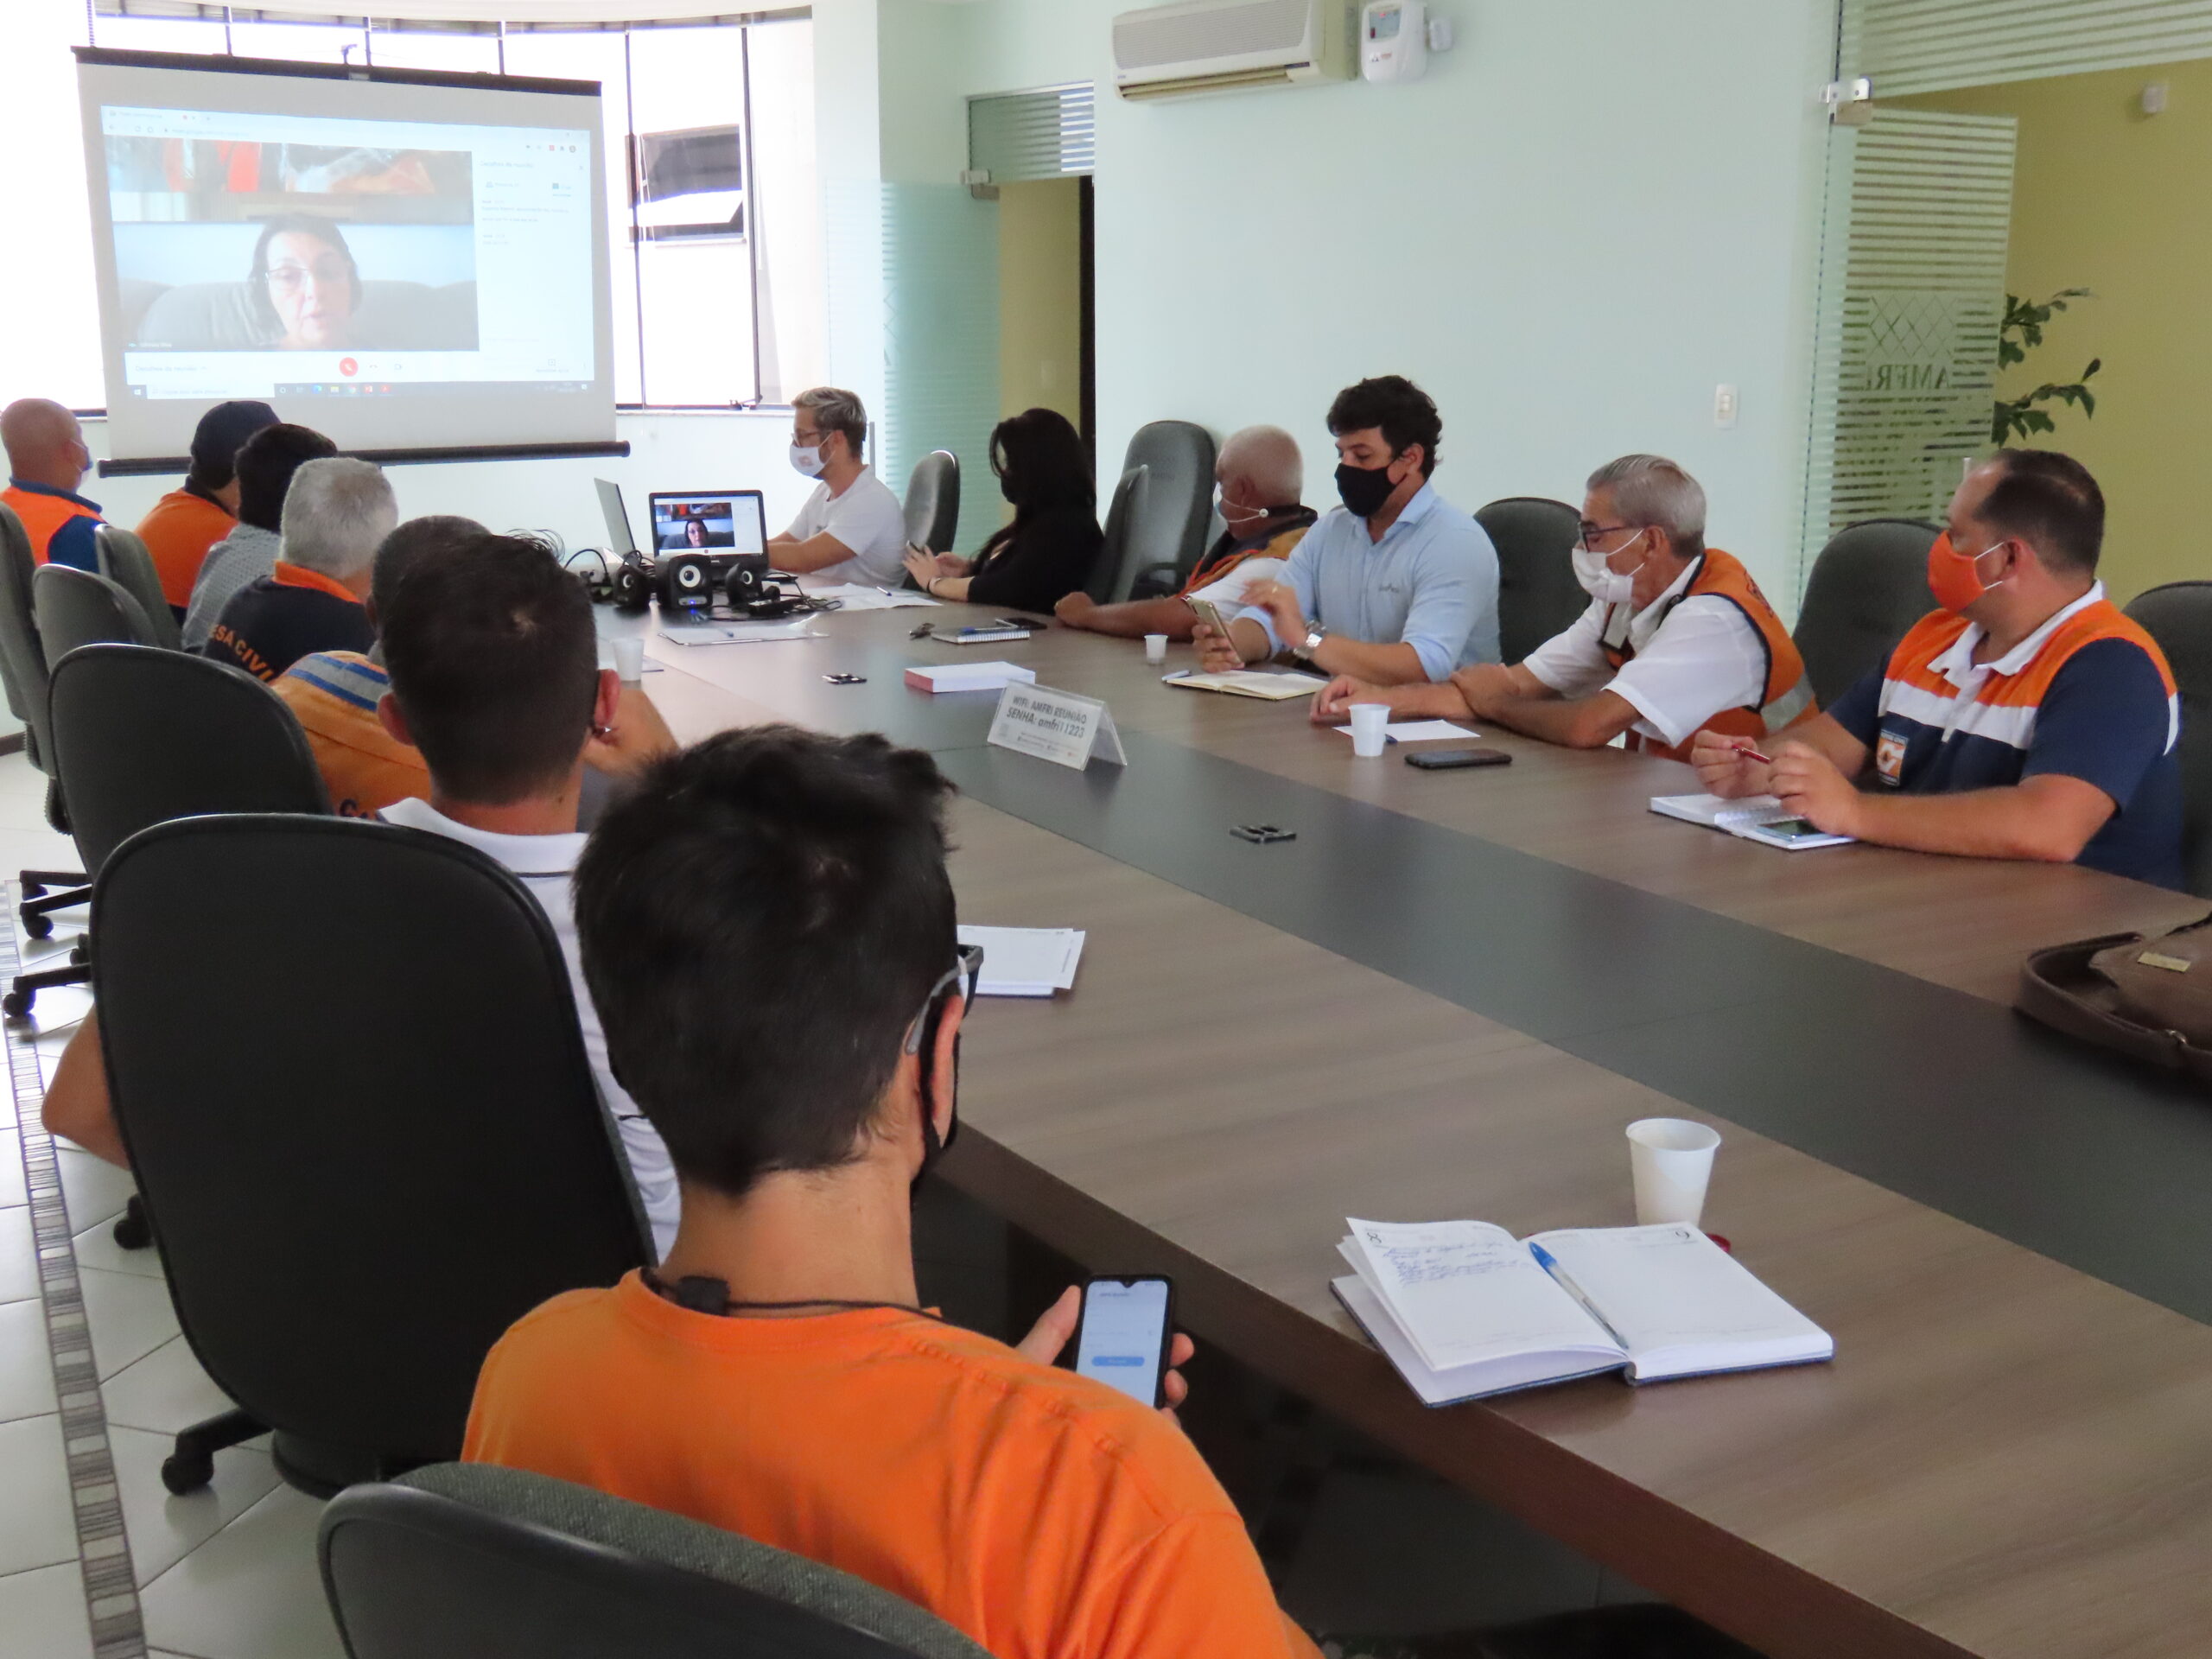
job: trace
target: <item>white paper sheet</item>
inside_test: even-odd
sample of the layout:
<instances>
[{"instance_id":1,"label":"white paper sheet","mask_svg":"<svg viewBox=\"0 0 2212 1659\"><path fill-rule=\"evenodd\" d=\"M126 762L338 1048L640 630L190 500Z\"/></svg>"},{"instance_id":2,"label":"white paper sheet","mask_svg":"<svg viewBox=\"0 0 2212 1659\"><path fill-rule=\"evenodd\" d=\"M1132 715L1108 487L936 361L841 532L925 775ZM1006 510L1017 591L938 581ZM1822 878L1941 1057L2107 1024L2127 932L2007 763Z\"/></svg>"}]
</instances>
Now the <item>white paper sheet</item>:
<instances>
[{"instance_id":1,"label":"white paper sheet","mask_svg":"<svg viewBox=\"0 0 2212 1659\"><path fill-rule=\"evenodd\" d=\"M986 954L978 990L983 995L1045 997L1072 988L1086 937L1084 930L1004 928L961 925L957 931L961 944L981 946Z\"/></svg>"},{"instance_id":2,"label":"white paper sheet","mask_svg":"<svg viewBox=\"0 0 2212 1659\"><path fill-rule=\"evenodd\" d=\"M1480 734L1474 730L1442 719L1427 721L1389 723L1385 729L1388 739L1401 743L1418 742L1455 739L1475 739ZM1348 737L1351 734L1349 725L1335 728Z\"/></svg>"},{"instance_id":3,"label":"white paper sheet","mask_svg":"<svg viewBox=\"0 0 2212 1659\"><path fill-rule=\"evenodd\" d=\"M939 602L918 592L883 589L862 584L836 584L804 589L812 597L839 601L842 609L853 612L939 607Z\"/></svg>"}]
</instances>

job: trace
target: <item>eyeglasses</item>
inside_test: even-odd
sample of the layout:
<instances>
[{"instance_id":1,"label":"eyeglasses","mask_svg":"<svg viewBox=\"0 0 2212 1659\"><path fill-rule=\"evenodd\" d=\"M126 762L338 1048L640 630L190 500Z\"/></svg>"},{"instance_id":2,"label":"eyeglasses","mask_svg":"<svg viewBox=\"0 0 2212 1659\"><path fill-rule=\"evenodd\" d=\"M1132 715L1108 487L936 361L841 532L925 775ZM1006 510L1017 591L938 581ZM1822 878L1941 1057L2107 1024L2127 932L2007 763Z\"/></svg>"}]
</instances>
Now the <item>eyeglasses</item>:
<instances>
[{"instance_id":1,"label":"eyeglasses","mask_svg":"<svg viewBox=\"0 0 2212 1659\"><path fill-rule=\"evenodd\" d=\"M334 259L317 261L312 267L292 264L285 264L270 267L265 273L268 283L279 292L296 293L310 276L319 287L350 280L351 270L341 261Z\"/></svg>"},{"instance_id":2,"label":"eyeglasses","mask_svg":"<svg viewBox=\"0 0 2212 1659\"><path fill-rule=\"evenodd\" d=\"M1583 550L1592 551L1598 550L1592 545L1593 539L1630 531L1637 531L1646 527L1625 524L1606 526L1584 521L1579 525L1579 544Z\"/></svg>"},{"instance_id":3,"label":"eyeglasses","mask_svg":"<svg viewBox=\"0 0 2212 1659\"><path fill-rule=\"evenodd\" d=\"M918 1053L931 1013L947 988L958 981L963 1004L973 1004L984 957L982 946L961 944L956 948L956 963L932 985L920 1009L910 1025L903 1044L904 1053L911 1055Z\"/></svg>"}]
</instances>

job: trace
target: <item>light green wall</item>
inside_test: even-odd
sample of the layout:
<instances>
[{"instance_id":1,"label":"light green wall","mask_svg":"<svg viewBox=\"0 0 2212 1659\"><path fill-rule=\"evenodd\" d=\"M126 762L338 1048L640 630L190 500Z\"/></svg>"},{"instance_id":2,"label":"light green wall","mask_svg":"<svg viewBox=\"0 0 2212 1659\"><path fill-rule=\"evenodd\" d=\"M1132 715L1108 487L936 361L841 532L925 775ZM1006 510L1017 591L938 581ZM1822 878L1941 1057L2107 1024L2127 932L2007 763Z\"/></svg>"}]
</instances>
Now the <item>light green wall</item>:
<instances>
[{"instance_id":1,"label":"light green wall","mask_svg":"<svg viewBox=\"0 0 2212 1659\"><path fill-rule=\"evenodd\" d=\"M2057 429L2032 442L2076 454L2097 476L2108 500L2104 575L2119 600L2164 582L2212 575L2201 495L2191 482L2212 433L2205 389L2212 385L2212 317L2204 300L2212 264L2212 219L2201 205L2212 180L2212 61L2023 81L1897 100L1908 106L2016 116L2019 124L2007 287L2037 300L2063 287L2089 287L2095 296L2052 321L2042 348L1999 381L2008 397L2049 381L2070 382L2092 358L2101 358L2094 419L2052 404ZM2169 109L2155 118L2142 114L2139 94L2152 80L2169 82Z\"/></svg>"},{"instance_id":2,"label":"light green wall","mask_svg":"<svg viewBox=\"0 0 2212 1659\"><path fill-rule=\"evenodd\" d=\"M1039 406L1054 409L1079 427L1081 420L1081 284L1080 183L1071 178L1013 183L1001 187L999 203L1000 409L1002 416Z\"/></svg>"},{"instance_id":3,"label":"light green wall","mask_svg":"<svg viewBox=\"0 0 2212 1659\"><path fill-rule=\"evenodd\" d=\"M1310 474L1326 476L1324 410L1336 389L1367 372L1410 373L1436 396L1446 421L1439 488L1463 506L1517 493L1577 499L1593 465L1630 448L1670 452L1702 477L1713 500L1713 533L1777 590L1794 591L1822 120L1816 92L1829 74L1834 0L1586 0L1440 3L1459 24L1459 45L1417 84L1269 90L1130 105L1113 93L1109 22L1128 0L881 0L882 148L887 166L957 168L963 97L1089 79L1098 86L1096 206L1100 461L1109 476L1137 425L1173 415L1225 431L1257 420L1287 424L1306 448ZM1740 388L1740 424L1716 430L1710 410L1719 382Z\"/></svg>"}]
</instances>

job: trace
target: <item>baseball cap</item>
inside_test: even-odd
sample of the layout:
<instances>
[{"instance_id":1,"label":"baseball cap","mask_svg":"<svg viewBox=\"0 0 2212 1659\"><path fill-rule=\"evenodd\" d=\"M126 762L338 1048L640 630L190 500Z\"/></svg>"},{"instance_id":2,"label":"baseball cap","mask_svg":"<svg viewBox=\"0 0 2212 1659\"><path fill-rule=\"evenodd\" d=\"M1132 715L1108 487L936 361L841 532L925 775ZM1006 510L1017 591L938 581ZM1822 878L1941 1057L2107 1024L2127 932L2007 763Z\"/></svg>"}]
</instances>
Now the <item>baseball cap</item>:
<instances>
[{"instance_id":1,"label":"baseball cap","mask_svg":"<svg viewBox=\"0 0 2212 1659\"><path fill-rule=\"evenodd\" d=\"M254 434L280 422L271 405L257 400L232 400L214 404L200 419L190 446L191 470L194 479L207 487L219 488L233 479L235 456L239 448Z\"/></svg>"}]
</instances>

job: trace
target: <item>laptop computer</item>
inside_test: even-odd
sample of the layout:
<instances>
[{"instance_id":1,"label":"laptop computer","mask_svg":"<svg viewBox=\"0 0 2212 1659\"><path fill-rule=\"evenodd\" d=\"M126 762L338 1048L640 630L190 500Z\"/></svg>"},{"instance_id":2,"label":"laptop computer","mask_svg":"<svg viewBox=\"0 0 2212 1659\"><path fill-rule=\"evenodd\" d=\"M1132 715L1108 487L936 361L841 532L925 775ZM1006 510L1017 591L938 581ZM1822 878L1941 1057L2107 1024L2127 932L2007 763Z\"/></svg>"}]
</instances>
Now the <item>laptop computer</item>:
<instances>
[{"instance_id":1,"label":"laptop computer","mask_svg":"<svg viewBox=\"0 0 2212 1659\"><path fill-rule=\"evenodd\" d=\"M618 556L637 550L619 486L601 478L595 483L608 533L610 550Z\"/></svg>"},{"instance_id":2,"label":"laptop computer","mask_svg":"<svg viewBox=\"0 0 2212 1659\"><path fill-rule=\"evenodd\" d=\"M699 551L719 556L762 555L766 550L764 493L748 489L654 493L648 497L653 554L658 557L687 551Z\"/></svg>"}]
</instances>

